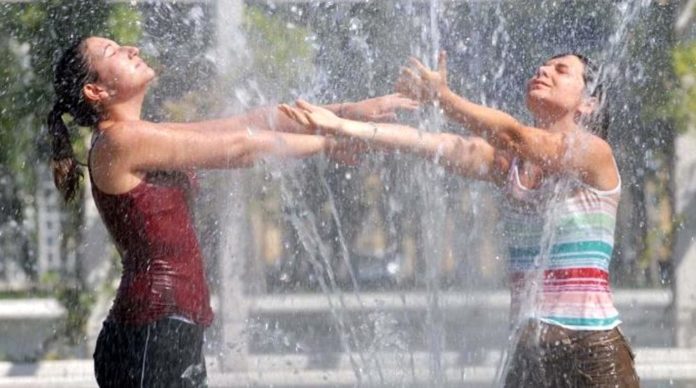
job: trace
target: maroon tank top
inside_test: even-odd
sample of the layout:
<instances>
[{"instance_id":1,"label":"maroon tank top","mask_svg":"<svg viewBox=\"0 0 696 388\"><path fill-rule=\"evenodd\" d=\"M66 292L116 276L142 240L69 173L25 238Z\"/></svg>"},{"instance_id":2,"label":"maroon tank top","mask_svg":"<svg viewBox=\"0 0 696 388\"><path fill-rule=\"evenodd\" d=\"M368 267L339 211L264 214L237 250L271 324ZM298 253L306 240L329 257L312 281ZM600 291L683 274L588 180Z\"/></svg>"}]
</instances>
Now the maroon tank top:
<instances>
[{"instance_id":1,"label":"maroon tank top","mask_svg":"<svg viewBox=\"0 0 696 388\"><path fill-rule=\"evenodd\" d=\"M121 257L123 272L120 284L109 317L117 322L138 325L150 323L165 317L175 315L187 318L199 325L208 326L213 318L203 264L202 254L193 225L190 205L192 189L195 183L192 176L179 172L149 172L139 185L126 193L114 195L101 192L92 181L92 192L96 205Z\"/></svg>"}]
</instances>

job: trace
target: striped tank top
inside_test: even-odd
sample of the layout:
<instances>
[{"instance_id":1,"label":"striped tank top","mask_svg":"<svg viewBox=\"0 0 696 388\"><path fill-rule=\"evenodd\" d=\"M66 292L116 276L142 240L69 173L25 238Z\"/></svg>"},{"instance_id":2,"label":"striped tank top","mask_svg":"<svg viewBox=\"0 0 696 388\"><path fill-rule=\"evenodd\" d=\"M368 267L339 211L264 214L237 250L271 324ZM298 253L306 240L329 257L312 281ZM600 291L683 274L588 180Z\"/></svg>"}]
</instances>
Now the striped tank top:
<instances>
[{"instance_id":1,"label":"striped tank top","mask_svg":"<svg viewBox=\"0 0 696 388\"><path fill-rule=\"evenodd\" d=\"M559 177L547 179L536 189L528 189L521 184L517 160L513 160L505 187L505 197L501 208L505 235L509 251L508 271L510 280L512 302L511 307L512 323L532 318L574 330L608 330L617 326L620 322L612 297L609 278L609 266L613 251L615 226L621 183L613 190L601 191L591 187L575 178Z\"/></svg>"}]
</instances>

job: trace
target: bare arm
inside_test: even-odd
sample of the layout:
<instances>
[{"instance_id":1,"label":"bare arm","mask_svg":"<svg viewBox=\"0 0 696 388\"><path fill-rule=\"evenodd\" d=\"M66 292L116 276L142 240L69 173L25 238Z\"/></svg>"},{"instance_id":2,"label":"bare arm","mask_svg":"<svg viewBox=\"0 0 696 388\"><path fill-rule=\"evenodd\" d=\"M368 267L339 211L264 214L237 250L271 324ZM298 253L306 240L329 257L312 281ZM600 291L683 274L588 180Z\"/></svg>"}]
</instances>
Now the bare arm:
<instances>
[{"instance_id":1,"label":"bare arm","mask_svg":"<svg viewBox=\"0 0 696 388\"><path fill-rule=\"evenodd\" d=\"M438 93L438 100L443 110L449 118L463 125L476 134L485 138L495 147L545 167L550 170L558 171L569 167L572 161L567 158L566 152L568 140L566 134L549 132L544 130L524 125L510 115L505 112L473 103L457 95L447 88Z\"/></svg>"},{"instance_id":2,"label":"bare arm","mask_svg":"<svg viewBox=\"0 0 696 388\"><path fill-rule=\"evenodd\" d=\"M281 133L262 130L236 131L225 131L212 134L196 130L173 130L166 124L158 124L142 122L123 123L104 130L99 143L95 145L102 155L108 155L112 164L117 165L122 172L132 173L162 169L212 168L231 168L248 166L259 160L269 156L302 158L324 151L331 145L330 140L320 136Z\"/></svg>"},{"instance_id":3,"label":"bare arm","mask_svg":"<svg viewBox=\"0 0 696 388\"><path fill-rule=\"evenodd\" d=\"M227 118L188 123L165 123L170 128L180 130L208 131L221 131L255 129L293 133L308 133L308 130L283 114L274 106L257 108L241 114ZM399 94L392 94L355 102L349 102L326 105L324 107L340 117L353 120L376 121L390 121L395 119L397 110L412 110L419 107L419 103Z\"/></svg>"},{"instance_id":4,"label":"bare arm","mask_svg":"<svg viewBox=\"0 0 696 388\"><path fill-rule=\"evenodd\" d=\"M424 132L414 128L396 124L377 123L373 124L345 120L339 133L367 141L381 148L397 150L410 152L437 163L460 176L489 181L499 181L500 173L496 168L496 150L481 137L465 137L448 133L436 133Z\"/></svg>"},{"instance_id":5,"label":"bare arm","mask_svg":"<svg viewBox=\"0 0 696 388\"><path fill-rule=\"evenodd\" d=\"M436 162L453 172L463 176L482 180L499 181L501 173L499 157L494 148L483 139L478 137L464 137L447 133L434 133L424 132L414 128L397 124L379 123L369 123L340 119L327 110L304 102L298 102L298 108L282 106L282 110L296 121L311 128L316 128L327 133L363 140L374 146L384 149L406 151Z\"/></svg>"},{"instance_id":6,"label":"bare arm","mask_svg":"<svg viewBox=\"0 0 696 388\"><path fill-rule=\"evenodd\" d=\"M545 170L553 172L569 172L577 174L585 183L600 189L613 189L618 183L618 173L614 166L613 154L609 145L602 139L589 133L578 131L562 133L549 131L525 125L510 115L499 110L476 104L456 94L449 89L446 82L446 55L441 53L437 71L432 71L414 59L410 60L414 69L404 69L396 88L407 94L425 101L437 101L447 116L451 119L465 126L478 135L483 137L495 148L542 166Z\"/></svg>"},{"instance_id":7,"label":"bare arm","mask_svg":"<svg viewBox=\"0 0 696 388\"><path fill-rule=\"evenodd\" d=\"M182 123L176 123L170 122L161 124L171 129L180 130L211 132L217 132L241 130L248 130L246 129L286 132L291 133L304 133L305 131L303 127L279 113L275 107L259 107L240 114L220 119L215 119L196 122Z\"/></svg>"}]
</instances>

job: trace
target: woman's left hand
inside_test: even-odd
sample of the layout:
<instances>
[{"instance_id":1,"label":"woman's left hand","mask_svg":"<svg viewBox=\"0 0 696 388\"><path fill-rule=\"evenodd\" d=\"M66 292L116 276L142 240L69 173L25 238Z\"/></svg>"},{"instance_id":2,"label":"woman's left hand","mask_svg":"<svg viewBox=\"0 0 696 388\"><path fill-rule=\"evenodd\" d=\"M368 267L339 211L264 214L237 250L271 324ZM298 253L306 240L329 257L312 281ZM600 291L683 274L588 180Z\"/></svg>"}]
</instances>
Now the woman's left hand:
<instances>
[{"instance_id":1,"label":"woman's left hand","mask_svg":"<svg viewBox=\"0 0 696 388\"><path fill-rule=\"evenodd\" d=\"M420 105L418 102L399 93L394 93L387 95L368 99L349 104L345 104L346 106L339 110L339 115L345 118L358 121L387 122L391 122L396 120L396 113L399 111L410 111L418 109Z\"/></svg>"},{"instance_id":2,"label":"woman's left hand","mask_svg":"<svg viewBox=\"0 0 696 388\"><path fill-rule=\"evenodd\" d=\"M435 101L439 98L441 94L448 90L447 79L447 57L445 51L440 51L438 59L438 66L436 70L431 70L414 57L410 58L409 63L410 67L403 68L395 88L399 92L411 98L416 99L424 103L430 103Z\"/></svg>"},{"instance_id":3,"label":"woman's left hand","mask_svg":"<svg viewBox=\"0 0 696 388\"><path fill-rule=\"evenodd\" d=\"M343 120L327 109L314 105L302 100L297 100L295 108L286 104L282 104L278 107L282 112L295 121L309 130L317 132L321 134L339 134Z\"/></svg>"}]
</instances>

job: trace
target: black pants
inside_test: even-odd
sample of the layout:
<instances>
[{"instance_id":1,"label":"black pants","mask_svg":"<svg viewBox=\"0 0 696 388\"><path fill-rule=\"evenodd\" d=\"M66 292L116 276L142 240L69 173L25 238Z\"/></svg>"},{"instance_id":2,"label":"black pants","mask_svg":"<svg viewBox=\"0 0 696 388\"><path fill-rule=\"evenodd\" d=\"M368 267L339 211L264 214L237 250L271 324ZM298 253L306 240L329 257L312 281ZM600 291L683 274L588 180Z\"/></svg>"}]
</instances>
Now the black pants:
<instances>
[{"instance_id":1,"label":"black pants","mask_svg":"<svg viewBox=\"0 0 696 388\"><path fill-rule=\"evenodd\" d=\"M129 388L154 387L177 388L199 388L207 386L207 378L202 348L205 328L174 319L166 318L150 324L141 326L127 325L106 321L99 335L94 354L94 365L97 382L100 387Z\"/></svg>"}]
</instances>

